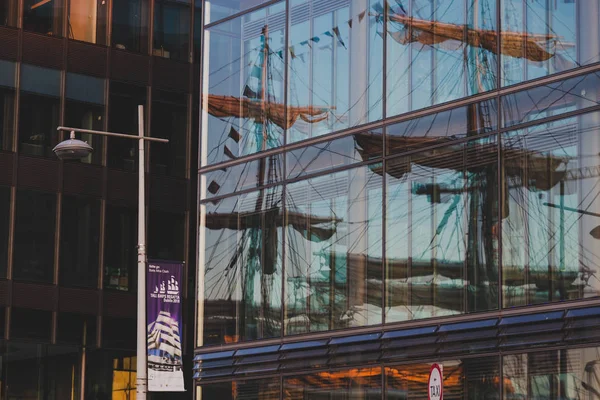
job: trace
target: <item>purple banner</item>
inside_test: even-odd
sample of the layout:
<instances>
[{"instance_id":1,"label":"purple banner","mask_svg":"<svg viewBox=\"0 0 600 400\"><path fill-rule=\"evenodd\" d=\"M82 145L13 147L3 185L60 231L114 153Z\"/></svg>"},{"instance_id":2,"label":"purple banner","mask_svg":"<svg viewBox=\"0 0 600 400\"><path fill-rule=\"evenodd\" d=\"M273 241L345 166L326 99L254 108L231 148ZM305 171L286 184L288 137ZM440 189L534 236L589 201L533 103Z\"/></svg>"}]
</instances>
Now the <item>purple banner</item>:
<instances>
[{"instance_id":1,"label":"purple banner","mask_svg":"<svg viewBox=\"0 0 600 400\"><path fill-rule=\"evenodd\" d=\"M181 290L183 286L182 277L183 263L164 261L155 261L149 260L148 264L146 285L147 289L147 347L148 369L148 390L168 392L184 391L184 385L182 365L182 323Z\"/></svg>"}]
</instances>

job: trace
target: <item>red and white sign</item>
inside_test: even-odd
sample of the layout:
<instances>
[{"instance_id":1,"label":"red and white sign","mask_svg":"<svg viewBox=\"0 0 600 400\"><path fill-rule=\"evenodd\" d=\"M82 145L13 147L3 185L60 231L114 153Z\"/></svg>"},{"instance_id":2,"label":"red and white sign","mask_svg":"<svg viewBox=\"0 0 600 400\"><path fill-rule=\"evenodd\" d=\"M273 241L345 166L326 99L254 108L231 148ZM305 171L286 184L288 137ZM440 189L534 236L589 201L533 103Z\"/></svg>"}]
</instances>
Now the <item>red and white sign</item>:
<instances>
[{"instance_id":1,"label":"red and white sign","mask_svg":"<svg viewBox=\"0 0 600 400\"><path fill-rule=\"evenodd\" d=\"M433 364L431 367L428 382L428 400L443 400L443 366L438 364Z\"/></svg>"}]
</instances>

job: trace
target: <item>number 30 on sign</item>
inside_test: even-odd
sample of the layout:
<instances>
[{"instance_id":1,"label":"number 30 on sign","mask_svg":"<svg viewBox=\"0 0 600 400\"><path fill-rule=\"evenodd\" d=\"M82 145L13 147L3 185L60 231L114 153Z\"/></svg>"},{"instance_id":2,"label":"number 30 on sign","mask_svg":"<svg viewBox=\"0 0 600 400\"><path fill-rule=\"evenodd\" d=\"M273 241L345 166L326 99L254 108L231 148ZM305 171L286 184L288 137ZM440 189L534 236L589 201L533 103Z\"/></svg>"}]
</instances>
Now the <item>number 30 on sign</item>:
<instances>
[{"instance_id":1,"label":"number 30 on sign","mask_svg":"<svg viewBox=\"0 0 600 400\"><path fill-rule=\"evenodd\" d=\"M433 364L431 367L429 376L428 385L428 400L443 400L443 369L442 365L437 364Z\"/></svg>"}]
</instances>

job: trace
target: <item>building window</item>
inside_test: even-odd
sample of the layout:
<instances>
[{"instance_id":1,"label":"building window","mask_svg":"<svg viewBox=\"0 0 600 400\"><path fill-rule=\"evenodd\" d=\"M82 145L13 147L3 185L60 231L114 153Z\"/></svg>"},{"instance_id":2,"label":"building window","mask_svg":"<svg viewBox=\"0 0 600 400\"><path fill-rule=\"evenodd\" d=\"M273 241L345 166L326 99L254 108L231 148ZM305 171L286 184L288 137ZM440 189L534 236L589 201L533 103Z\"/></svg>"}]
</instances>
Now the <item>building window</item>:
<instances>
[{"instance_id":1,"label":"building window","mask_svg":"<svg viewBox=\"0 0 600 400\"><path fill-rule=\"evenodd\" d=\"M107 17L108 1L104 0L69 0L68 30L68 38L102 45L106 44L106 24Z\"/></svg>"},{"instance_id":2,"label":"building window","mask_svg":"<svg viewBox=\"0 0 600 400\"><path fill-rule=\"evenodd\" d=\"M148 29L149 7L148 0L121 0L113 2L112 19L112 46L118 49L135 52L146 53L148 48L148 41L149 27Z\"/></svg>"},{"instance_id":3,"label":"building window","mask_svg":"<svg viewBox=\"0 0 600 400\"><path fill-rule=\"evenodd\" d=\"M238 13L255 6L257 6L268 1L269 0L255 0L248 2L241 2L237 0L212 0L206 2L208 6L205 18L205 24L208 24Z\"/></svg>"},{"instance_id":4,"label":"building window","mask_svg":"<svg viewBox=\"0 0 600 400\"><path fill-rule=\"evenodd\" d=\"M10 224L10 220L9 216L10 212L10 207L11 191L10 187L0 186L0 277L6 277L8 258L8 248Z\"/></svg>"},{"instance_id":5,"label":"building window","mask_svg":"<svg viewBox=\"0 0 600 400\"><path fill-rule=\"evenodd\" d=\"M361 368L331 372L327 371L314 373L309 375L301 375L294 377L287 377L284 379L283 400L289 400L312 399L327 399L334 398L360 400L377 400L382 398L382 371L380 367L374 368Z\"/></svg>"},{"instance_id":6,"label":"building window","mask_svg":"<svg viewBox=\"0 0 600 400\"><path fill-rule=\"evenodd\" d=\"M57 143L57 128L59 120L60 98L59 100L61 71L23 64L21 71L21 88L19 122L19 150L20 154L48 157L53 157L52 149Z\"/></svg>"},{"instance_id":7,"label":"building window","mask_svg":"<svg viewBox=\"0 0 600 400\"><path fill-rule=\"evenodd\" d=\"M153 38L154 42L153 55L157 56L185 61L189 60L190 28L191 9L189 4L190 0L156 0L154 6L154 33Z\"/></svg>"},{"instance_id":8,"label":"building window","mask_svg":"<svg viewBox=\"0 0 600 400\"><path fill-rule=\"evenodd\" d=\"M500 399L500 370L499 357L486 357L484 358L467 358L460 360L446 360L439 363L442 370L443 380L443 391L444 397L468 400L491 399ZM432 364L426 363L385 367L386 389L387 399L396 400L411 398L427 398L429 393L428 380Z\"/></svg>"},{"instance_id":9,"label":"building window","mask_svg":"<svg viewBox=\"0 0 600 400\"><path fill-rule=\"evenodd\" d=\"M137 224L137 214L135 209L110 205L106 205L106 212L105 233L104 268L104 288L125 291L131 290L135 285L135 276L137 251L136 246Z\"/></svg>"},{"instance_id":10,"label":"building window","mask_svg":"<svg viewBox=\"0 0 600 400\"><path fill-rule=\"evenodd\" d=\"M137 86L111 81L110 86L109 119L109 131L137 135L138 133L138 106L143 104L145 111L145 115L147 115L146 107L146 88L141 86ZM121 138L108 138L108 149L107 154L109 167L122 169L129 171L137 171L138 166L137 157L138 142L134 140L129 140Z\"/></svg>"},{"instance_id":11,"label":"building window","mask_svg":"<svg viewBox=\"0 0 600 400\"><path fill-rule=\"evenodd\" d=\"M363 167L287 185L286 193L286 261L284 326L286 335L355 327L382 323L381 271L382 257L382 177Z\"/></svg>"},{"instance_id":12,"label":"building window","mask_svg":"<svg viewBox=\"0 0 600 400\"><path fill-rule=\"evenodd\" d=\"M502 234L502 266L504 307L510 307L595 297L600 295L600 283L597 276L598 242L600 235L600 207L597 169L600 164L600 143L597 136L600 114L596 112L542 124L525 129L508 132L502 135L501 141L503 156L503 186L506 192L503 209Z\"/></svg>"},{"instance_id":13,"label":"building window","mask_svg":"<svg viewBox=\"0 0 600 400\"><path fill-rule=\"evenodd\" d=\"M4 0L0 6L0 25L13 27L17 27L19 0Z\"/></svg>"},{"instance_id":14,"label":"building window","mask_svg":"<svg viewBox=\"0 0 600 400\"><path fill-rule=\"evenodd\" d=\"M540 2L529 2L525 0L503 0L501 3L502 33L500 37L502 53L502 85L510 85L579 67L580 66L600 61L600 44L597 39L599 35L598 21L600 14L600 5L596 2L559 1L554 3Z\"/></svg>"},{"instance_id":15,"label":"building window","mask_svg":"<svg viewBox=\"0 0 600 400\"><path fill-rule=\"evenodd\" d=\"M135 398L136 386L135 387L136 375L136 362L135 353L131 351L119 351L102 349L92 351L87 353L85 384L85 399L103 399L126 400Z\"/></svg>"},{"instance_id":16,"label":"building window","mask_svg":"<svg viewBox=\"0 0 600 400\"><path fill-rule=\"evenodd\" d=\"M105 80L83 75L71 73L67 73L66 78L65 125L71 127L95 130L104 130L104 106L105 102L104 95L104 86ZM78 138L87 142L93 147L94 151L86 157L80 160L82 163L101 164L102 160L103 137L99 135L85 134L76 133Z\"/></svg>"},{"instance_id":17,"label":"building window","mask_svg":"<svg viewBox=\"0 0 600 400\"><path fill-rule=\"evenodd\" d=\"M0 150L8 151L12 151L13 138L14 134L15 81L15 62L0 60Z\"/></svg>"},{"instance_id":18,"label":"building window","mask_svg":"<svg viewBox=\"0 0 600 400\"><path fill-rule=\"evenodd\" d=\"M46 342L50 341L52 326L52 312L48 311L36 310L13 307L11 310L10 319L11 339L31 339Z\"/></svg>"},{"instance_id":19,"label":"building window","mask_svg":"<svg viewBox=\"0 0 600 400\"><path fill-rule=\"evenodd\" d=\"M285 25L277 22L284 18L285 12L281 9L285 4L281 3L252 14L258 21L245 17L240 17L219 25L212 27L206 32L204 45L208 55L204 93L208 95L205 101L203 112L206 123L202 127L204 147L201 156L202 165L208 165L281 146L284 142L284 131L303 117L308 120L314 117L308 113L285 119L284 114L285 70L284 59L277 50L284 48Z\"/></svg>"},{"instance_id":20,"label":"building window","mask_svg":"<svg viewBox=\"0 0 600 400\"><path fill-rule=\"evenodd\" d=\"M63 36L62 28L63 0L24 0L23 19L23 29L53 36Z\"/></svg>"},{"instance_id":21,"label":"building window","mask_svg":"<svg viewBox=\"0 0 600 400\"><path fill-rule=\"evenodd\" d=\"M18 189L16 199L15 245L14 252L14 267L13 276L15 280L51 283L53 279L55 223L56 217L56 195L52 193L46 193L22 189Z\"/></svg>"},{"instance_id":22,"label":"building window","mask_svg":"<svg viewBox=\"0 0 600 400\"><path fill-rule=\"evenodd\" d=\"M70 313L59 312L57 319L57 330L56 339L57 343L64 343L83 346L84 344L87 349L96 347L96 332L97 324L95 315L89 315Z\"/></svg>"},{"instance_id":23,"label":"building window","mask_svg":"<svg viewBox=\"0 0 600 400\"><path fill-rule=\"evenodd\" d=\"M205 207L205 223L201 228L205 235L201 235L200 252L202 258L199 264L205 266L201 275L204 279L204 301L198 305L204 308L204 315L209 317L200 322L201 327L198 339L206 344L221 344L281 336L282 258L283 211L281 203L267 204L266 199L281 199L281 187L275 187L267 195L256 192L225 199L215 204L207 203Z\"/></svg>"},{"instance_id":24,"label":"building window","mask_svg":"<svg viewBox=\"0 0 600 400\"><path fill-rule=\"evenodd\" d=\"M201 52L201 43L202 21L202 0L194 0L194 38L193 36L194 44L194 58L193 60L194 64L200 64Z\"/></svg>"},{"instance_id":25,"label":"building window","mask_svg":"<svg viewBox=\"0 0 600 400\"><path fill-rule=\"evenodd\" d=\"M104 317L102 327L102 347L112 349L135 349L136 345L136 318L124 318ZM132 367L135 368L135 362Z\"/></svg>"},{"instance_id":26,"label":"building window","mask_svg":"<svg viewBox=\"0 0 600 400\"><path fill-rule=\"evenodd\" d=\"M300 119L291 124L287 133L288 142L294 142L377 120L383 118L382 99L383 75L383 39L377 32L382 30L382 22L374 17L369 17L371 11L375 12L375 7L371 9L368 2L351 2L343 0L328 1L328 12L324 14L318 2L309 1L297 8L307 10L299 13L291 13L289 33L289 64L287 89L290 111L300 113L308 109L311 114L309 118ZM271 59L278 57L276 41L270 45L274 47Z\"/></svg>"},{"instance_id":27,"label":"building window","mask_svg":"<svg viewBox=\"0 0 600 400\"><path fill-rule=\"evenodd\" d=\"M162 260L183 261L184 259L185 239L185 215L159 211L150 209L149 213L148 232L148 254L150 258Z\"/></svg>"},{"instance_id":28,"label":"building window","mask_svg":"<svg viewBox=\"0 0 600 400\"><path fill-rule=\"evenodd\" d=\"M431 0L417 0L409 3L403 2L390 5L387 16L387 66L386 70L387 82L387 116L396 115L495 89L498 75L497 0L459 0L441 6ZM438 36L439 30L444 30L445 35ZM384 30L381 24L377 30ZM427 41L427 37L436 39Z\"/></svg>"},{"instance_id":29,"label":"building window","mask_svg":"<svg viewBox=\"0 0 600 400\"><path fill-rule=\"evenodd\" d=\"M514 398L551 399L587 397L591 398L596 397L600 391L600 386L597 377L600 372L600 348L591 348L552 350L541 352L523 354L507 355L503 357L503 367L504 399Z\"/></svg>"},{"instance_id":30,"label":"building window","mask_svg":"<svg viewBox=\"0 0 600 400\"><path fill-rule=\"evenodd\" d=\"M259 379L255 380L228 382L203 385L199 387L199 399L241 400L244 399L278 400L280 397L280 386L279 379Z\"/></svg>"},{"instance_id":31,"label":"building window","mask_svg":"<svg viewBox=\"0 0 600 400\"><path fill-rule=\"evenodd\" d=\"M98 284L99 247L100 237L100 200L97 199L64 195L62 199L60 259L60 284L64 286L78 286L95 288Z\"/></svg>"},{"instance_id":32,"label":"building window","mask_svg":"<svg viewBox=\"0 0 600 400\"><path fill-rule=\"evenodd\" d=\"M150 153L151 170L153 174L185 177L187 162L187 109L187 96L183 94L155 90L153 95L151 123L151 136L163 138L167 138L170 143L156 143L151 146Z\"/></svg>"}]
</instances>

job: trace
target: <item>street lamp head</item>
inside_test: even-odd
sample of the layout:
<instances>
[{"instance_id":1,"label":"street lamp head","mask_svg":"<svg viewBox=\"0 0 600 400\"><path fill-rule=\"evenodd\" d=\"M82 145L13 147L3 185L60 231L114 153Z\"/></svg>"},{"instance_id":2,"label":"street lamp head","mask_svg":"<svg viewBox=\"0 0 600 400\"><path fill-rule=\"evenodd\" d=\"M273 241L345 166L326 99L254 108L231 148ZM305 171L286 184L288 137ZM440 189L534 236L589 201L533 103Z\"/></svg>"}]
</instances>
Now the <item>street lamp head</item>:
<instances>
[{"instance_id":1,"label":"street lamp head","mask_svg":"<svg viewBox=\"0 0 600 400\"><path fill-rule=\"evenodd\" d=\"M66 160L72 160L81 159L86 157L92 153L93 149L88 143L77 139L75 139L75 133L72 131L69 139L63 141L53 148L53 152L56 154L59 159Z\"/></svg>"}]
</instances>

